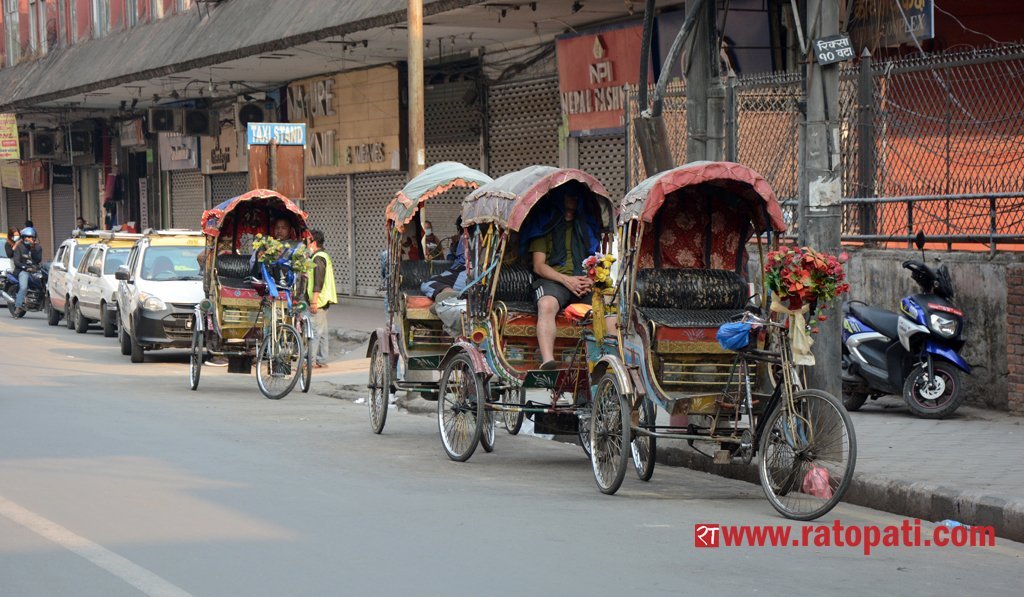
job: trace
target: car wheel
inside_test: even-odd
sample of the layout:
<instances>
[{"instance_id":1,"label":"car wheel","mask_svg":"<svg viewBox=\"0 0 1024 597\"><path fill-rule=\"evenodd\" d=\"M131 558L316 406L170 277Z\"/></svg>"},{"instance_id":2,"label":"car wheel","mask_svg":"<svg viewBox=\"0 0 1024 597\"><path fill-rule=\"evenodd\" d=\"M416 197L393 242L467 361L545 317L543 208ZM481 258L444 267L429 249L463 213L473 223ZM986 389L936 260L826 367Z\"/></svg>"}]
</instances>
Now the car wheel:
<instances>
[{"instance_id":1,"label":"car wheel","mask_svg":"<svg viewBox=\"0 0 1024 597\"><path fill-rule=\"evenodd\" d=\"M116 313L111 313L108 309L106 303L101 303L100 309L101 317L101 324L103 332L103 336L108 338L116 336Z\"/></svg>"},{"instance_id":2,"label":"car wheel","mask_svg":"<svg viewBox=\"0 0 1024 597\"><path fill-rule=\"evenodd\" d=\"M73 305L74 321L74 329L76 333L83 334L87 332L89 324L89 322L81 312L80 306L76 303Z\"/></svg>"},{"instance_id":3,"label":"car wheel","mask_svg":"<svg viewBox=\"0 0 1024 597\"><path fill-rule=\"evenodd\" d=\"M120 343L120 349L122 355L126 356L130 355L132 351L130 339L123 325L119 326L118 335Z\"/></svg>"},{"instance_id":4,"label":"car wheel","mask_svg":"<svg viewBox=\"0 0 1024 597\"><path fill-rule=\"evenodd\" d=\"M144 349L138 342L134 335L129 334L130 348L130 359L132 363L142 363L144 360Z\"/></svg>"},{"instance_id":5,"label":"car wheel","mask_svg":"<svg viewBox=\"0 0 1024 597\"><path fill-rule=\"evenodd\" d=\"M72 330L75 328L75 321L73 315L73 306L70 297L66 295L65 300L65 310L64 312L65 322L67 329Z\"/></svg>"},{"instance_id":6,"label":"car wheel","mask_svg":"<svg viewBox=\"0 0 1024 597\"><path fill-rule=\"evenodd\" d=\"M47 320L47 324L50 326L54 326L58 325L60 318L60 312L55 309L52 304L52 302L47 296L45 308Z\"/></svg>"}]
</instances>

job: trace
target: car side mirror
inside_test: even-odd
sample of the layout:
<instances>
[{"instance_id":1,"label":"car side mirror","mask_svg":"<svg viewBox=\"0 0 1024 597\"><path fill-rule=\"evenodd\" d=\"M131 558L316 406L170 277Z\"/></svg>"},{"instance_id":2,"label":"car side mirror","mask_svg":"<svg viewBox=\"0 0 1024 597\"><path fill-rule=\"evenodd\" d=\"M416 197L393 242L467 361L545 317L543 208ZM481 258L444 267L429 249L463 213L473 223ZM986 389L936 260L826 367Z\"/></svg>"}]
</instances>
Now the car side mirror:
<instances>
[{"instance_id":1,"label":"car side mirror","mask_svg":"<svg viewBox=\"0 0 1024 597\"><path fill-rule=\"evenodd\" d=\"M54 269L62 272L66 271L66 268L63 263L59 262L56 262L51 265L51 269Z\"/></svg>"},{"instance_id":2,"label":"car side mirror","mask_svg":"<svg viewBox=\"0 0 1024 597\"><path fill-rule=\"evenodd\" d=\"M115 273L115 280L130 282L130 276L128 268L125 264L121 266L119 266Z\"/></svg>"},{"instance_id":3,"label":"car side mirror","mask_svg":"<svg viewBox=\"0 0 1024 597\"><path fill-rule=\"evenodd\" d=\"M94 265L90 265L87 269L87 273L97 276L101 275L100 269L99 267Z\"/></svg>"}]
</instances>

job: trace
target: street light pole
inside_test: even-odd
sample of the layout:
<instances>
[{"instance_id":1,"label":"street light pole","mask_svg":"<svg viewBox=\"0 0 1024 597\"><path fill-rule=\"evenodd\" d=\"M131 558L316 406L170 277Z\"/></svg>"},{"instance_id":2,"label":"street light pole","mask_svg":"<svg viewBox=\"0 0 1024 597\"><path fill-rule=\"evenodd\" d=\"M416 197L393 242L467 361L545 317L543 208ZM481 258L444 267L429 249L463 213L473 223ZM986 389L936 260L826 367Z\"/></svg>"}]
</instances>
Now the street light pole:
<instances>
[{"instance_id":1,"label":"street light pole","mask_svg":"<svg viewBox=\"0 0 1024 597\"><path fill-rule=\"evenodd\" d=\"M424 99L423 51L424 47L423 30L423 0L408 0L408 60L408 115L409 137L408 141L409 163L408 169L410 179L421 174L425 167Z\"/></svg>"},{"instance_id":2,"label":"street light pole","mask_svg":"<svg viewBox=\"0 0 1024 597\"><path fill-rule=\"evenodd\" d=\"M804 170L800 192L799 219L799 240L801 244L820 251L838 254L841 240L842 194L838 118L838 64L822 66L810 55L807 62L806 92L805 137L801 162ZM840 314L834 308L819 326L819 332L812 349L817 364L809 369L809 386L826 391L838 397L841 393L841 357ZM806 7L807 42L838 34L838 0L807 0Z\"/></svg>"}]
</instances>

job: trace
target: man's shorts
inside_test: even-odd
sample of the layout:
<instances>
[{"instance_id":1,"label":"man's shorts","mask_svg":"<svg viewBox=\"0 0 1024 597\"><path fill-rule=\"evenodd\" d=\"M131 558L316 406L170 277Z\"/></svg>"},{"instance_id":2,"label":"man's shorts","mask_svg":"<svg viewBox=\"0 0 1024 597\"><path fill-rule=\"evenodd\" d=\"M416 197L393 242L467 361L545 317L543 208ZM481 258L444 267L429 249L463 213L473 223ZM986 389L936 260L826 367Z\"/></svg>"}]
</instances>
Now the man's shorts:
<instances>
[{"instance_id":1,"label":"man's shorts","mask_svg":"<svg viewBox=\"0 0 1024 597\"><path fill-rule=\"evenodd\" d=\"M535 295L535 300L538 301L544 296L553 296L558 302L560 311L570 304L577 303L591 303L591 294L589 293L582 297L578 297L571 292L568 288L557 282L541 278L537 278L533 284Z\"/></svg>"}]
</instances>

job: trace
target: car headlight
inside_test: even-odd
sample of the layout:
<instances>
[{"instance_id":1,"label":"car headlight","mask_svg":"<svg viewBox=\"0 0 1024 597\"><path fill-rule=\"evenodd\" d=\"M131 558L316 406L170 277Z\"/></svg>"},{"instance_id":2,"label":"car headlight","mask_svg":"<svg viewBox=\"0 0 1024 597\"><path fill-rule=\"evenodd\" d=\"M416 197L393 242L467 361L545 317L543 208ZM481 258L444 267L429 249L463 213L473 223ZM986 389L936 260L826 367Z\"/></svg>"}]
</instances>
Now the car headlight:
<instances>
[{"instance_id":1,"label":"car headlight","mask_svg":"<svg viewBox=\"0 0 1024 597\"><path fill-rule=\"evenodd\" d=\"M167 308L165 303L160 299L154 295L140 294L141 304L141 309L149 311L162 311Z\"/></svg>"},{"instance_id":2,"label":"car headlight","mask_svg":"<svg viewBox=\"0 0 1024 597\"><path fill-rule=\"evenodd\" d=\"M945 337L951 337L955 335L957 330L957 323L955 320L946 318L936 314L930 314L930 327L938 334Z\"/></svg>"}]
</instances>

